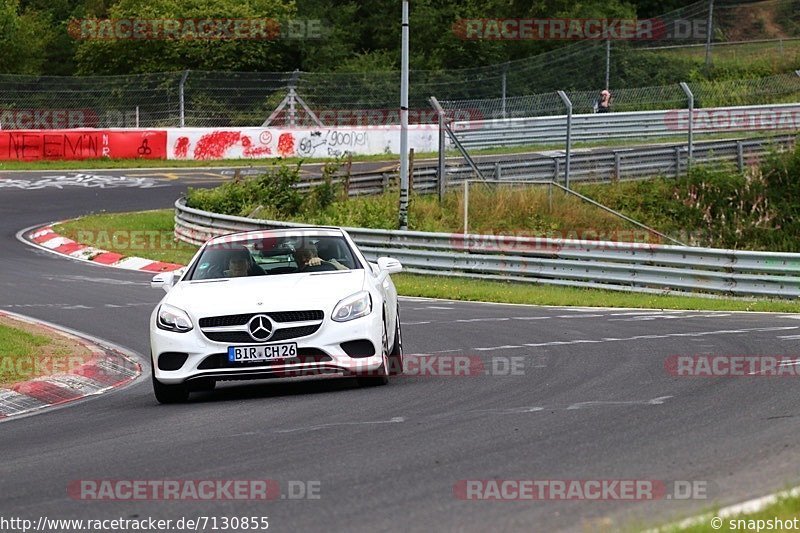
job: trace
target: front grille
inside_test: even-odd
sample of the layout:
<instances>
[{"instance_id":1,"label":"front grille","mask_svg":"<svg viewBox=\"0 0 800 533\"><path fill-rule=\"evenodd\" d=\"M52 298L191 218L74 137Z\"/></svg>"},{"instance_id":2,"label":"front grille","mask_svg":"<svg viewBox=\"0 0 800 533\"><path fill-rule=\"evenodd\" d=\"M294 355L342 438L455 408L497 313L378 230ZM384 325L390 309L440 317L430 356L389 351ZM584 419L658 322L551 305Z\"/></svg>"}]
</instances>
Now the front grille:
<instances>
[{"instance_id":1,"label":"front grille","mask_svg":"<svg viewBox=\"0 0 800 533\"><path fill-rule=\"evenodd\" d=\"M198 365L198 369L203 370L214 369L237 368L243 368L255 366L265 366L269 367L278 366L283 366L287 364L310 363L320 363L333 361L331 357L323 351L315 348L303 348L298 350L298 357L284 360L258 361L236 362L230 362L226 353L213 354L207 357Z\"/></svg>"},{"instance_id":2,"label":"front grille","mask_svg":"<svg viewBox=\"0 0 800 533\"><path fill-rule=\"evenodd\" d=\"M275 331L272 337L264 342L270 343L307 336L313 334L320 328L320 324L315 325L303 326L280 329ZM210 340L215 342L230 343L260 343L252 338L248 332L242 331L216 332L204 332L202 333Z\"/></svg>"},{"instance_id":3,"label":"front grille","mask_svg":"<svg viewBox=\"0 0 800 533\"><path fill-rule=\"evenodd\" d=\"M272 320L279 323L305 321L323 320L324 316L324 312L320 310L309 310L305 311L292 311L242 314L200 318L199 323L200 328L246 325L253 316L260 314L265 314Z\"/></svg>"},{"instance_id":4,"label":"front grille","mask_svg":"<svg viewBox=\"0 0 800 533\"><path fill-rule=\"evenodd\" d=\"M291 322L306 321L323 320L324 316L324 312L320 310L312 310L308 311L296 311L274 312L266 313L274 322Z\"/></svg>"}]
</instances>

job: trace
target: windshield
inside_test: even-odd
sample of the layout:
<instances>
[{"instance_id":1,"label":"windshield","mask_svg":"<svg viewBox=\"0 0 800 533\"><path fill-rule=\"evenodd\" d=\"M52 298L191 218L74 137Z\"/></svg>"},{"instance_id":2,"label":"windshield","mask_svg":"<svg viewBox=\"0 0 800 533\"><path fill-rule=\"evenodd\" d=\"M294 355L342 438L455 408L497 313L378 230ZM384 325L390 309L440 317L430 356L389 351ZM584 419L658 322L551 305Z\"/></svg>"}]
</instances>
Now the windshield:
<instances>
[{"instance_id":1,"label":"windshield","mask_svg":"<svg viewBox=\"0 0 800 533\"><path fill-rule=\"evenodd\" d=\"M208 245L194 264L186 279L193 280L224 279L238 277L349 270L362 268L344 238L335 236L263 236L263 234L248 240L240 240Z\"/></svg>"}]
</instances>

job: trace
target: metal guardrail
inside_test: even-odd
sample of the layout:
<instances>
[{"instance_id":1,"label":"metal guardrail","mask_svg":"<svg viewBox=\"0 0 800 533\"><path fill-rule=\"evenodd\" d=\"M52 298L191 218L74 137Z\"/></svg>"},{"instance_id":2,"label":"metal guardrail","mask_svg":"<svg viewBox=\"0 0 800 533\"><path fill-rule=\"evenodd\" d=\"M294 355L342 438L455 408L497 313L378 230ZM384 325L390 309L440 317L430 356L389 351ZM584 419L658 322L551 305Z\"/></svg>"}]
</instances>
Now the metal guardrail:
<instances>
[{"instance_id":1,"label":"metal guardrail","mask_svg":"<svg viewBox=\"0 0 800 533\"><path fill-rule=\"evenodd\" d=\"M695 135L740 132L770 131L775 132L797 131L800 121L800 103L695 109L692 114L686 109L572 115L571 132L572 141L591 141L599 139L631 139L687 136L691 116ZM461 122L454 122L452 128L466 150L565 142L567 129L567 115Z\"/></svg>"},{"instance_id":2,"label":"metal guardrail","mask_svg":"<svg viewBox=\"0 0 800 533\"><path fill-rule=\"evenodd\" d=\"M689 165L688 148L686 144L668 144L629 148L620 148L573 150L571 156L570 182L596 182L641 179L657 176L675 177L685 173ZM565 154L562 150L540 153L512 154L477 160L476 164L486 178L537 182L562 180L565 169ZM740 171L775 149L786 149L794 146L796 138L793 134L773 137L695 142L692 161L696 163L728 162L738 166ZM387 190L398 176L397 172L376 171L350 174L348 190L351 196L378 194ZM413 190L418 193L436 193L438 189L438 174L435 162L428 163L416 162L413 174ZM476 177L470 165L458 158L446 159L446 186L451 187L460 186L464 180ZM304 189L323 182L321 178L305 178L299 186Z\"/></svg>"},{"instance_id":3,"label":"metal guardrail","mask_svg":"<svg viewBox=\"0 0 800 533\"><path fill-rule=\"evenodd\" d=\"M484 235L470 235L356 228L345 228L370 261L385 254L399 259L408 272L472 278L511 280L563 286L586 287L649 293L693 293L706 296L759 296L793 298L800 296L800 254L744 251L650 244ZM175 202L175 234L182 241L199 245L212 237L238 231L296 227L300 224L221 215L188 208L183 198Z\"/></svg>"}]
</instances>

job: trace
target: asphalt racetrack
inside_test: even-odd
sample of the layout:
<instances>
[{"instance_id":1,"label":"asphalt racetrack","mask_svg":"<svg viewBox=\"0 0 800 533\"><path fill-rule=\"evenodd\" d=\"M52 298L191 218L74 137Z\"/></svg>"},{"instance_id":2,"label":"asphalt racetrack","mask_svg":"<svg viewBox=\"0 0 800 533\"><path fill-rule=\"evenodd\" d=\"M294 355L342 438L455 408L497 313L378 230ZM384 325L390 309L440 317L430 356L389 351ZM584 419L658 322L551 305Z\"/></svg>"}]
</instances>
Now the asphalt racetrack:
<instances>
[{"instance_id":1,"label":"asphalt racetrack","mask_svg":"<svg viewBox=\"0 0 800 533\"><path fill-rule=\"evenodd\" d=\"M82 519L269 516L270 531L554 531L613 530L634 524L651 526L720 504L734 503L798 484L799 418L797 377L675 377L666 370L668 357L684 354L797 356L800 320L792 315L557 308L407 299L401 301L406 354L479 357L488 373L468 376L412 375L398 378L385 387L361 389L347 379L294 382L222 383L215 392L195 394L188 405L158 406L146 374L133 386L56 410L0 423L0 513L3 517ZM152 176L149 183L45 185L41 187L0 187L0 308L47 320L116 343L138 353L148 366L148 315L163 293L149 287L149 275L89 265L57 257L19 242L14 235L24 228L100 210L121 211L170 207L191 179ZM459 482L490 479L583 480L659 480L669 487L678 482L700 483L707 497L669 498L645 501L476 501L457 498ZM284 497L269 501L84 501L68 494L70 482L102 480L276 480ZM5 173L0 180L35 180L36 175ZM294 499L296 487L313 488L313 498ZM517 365L515 373L504 371L511 362Z\"/></svg>"}]
</instances>

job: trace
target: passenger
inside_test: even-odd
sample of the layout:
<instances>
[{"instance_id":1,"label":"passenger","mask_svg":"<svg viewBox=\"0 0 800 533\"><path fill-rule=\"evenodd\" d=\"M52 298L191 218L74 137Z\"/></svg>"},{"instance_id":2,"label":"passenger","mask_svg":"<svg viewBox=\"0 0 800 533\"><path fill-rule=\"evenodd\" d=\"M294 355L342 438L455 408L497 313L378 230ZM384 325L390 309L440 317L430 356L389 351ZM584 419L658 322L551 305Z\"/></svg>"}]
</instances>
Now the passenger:
<instances>
[{"instance_id":1,"label":"passenger","mask_svg":"<svg viewBox=\"0 0 800 533\"><path fill-rule=\"evenodd\" d=\"M228 277L239 277L259 275L263 275L264 271L256 264L251 254L245 247L235 249L228 257L227 268L224 274Z\"/></svg>"},{"instance_id":2,"label":"passenger","mask_svg":"<svg viewBox=\"0 0 800 533\"><path fill-rule=\"evenodd\" d=\"M243 277L248 275L249 266L249 262L247 258L239 256L234 256L229 259L228 270L228 277Z\"/></svg>"}]
</instances>

